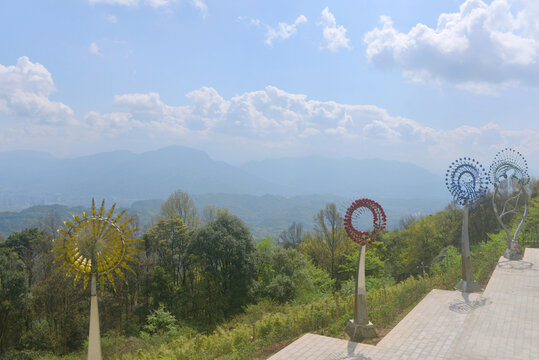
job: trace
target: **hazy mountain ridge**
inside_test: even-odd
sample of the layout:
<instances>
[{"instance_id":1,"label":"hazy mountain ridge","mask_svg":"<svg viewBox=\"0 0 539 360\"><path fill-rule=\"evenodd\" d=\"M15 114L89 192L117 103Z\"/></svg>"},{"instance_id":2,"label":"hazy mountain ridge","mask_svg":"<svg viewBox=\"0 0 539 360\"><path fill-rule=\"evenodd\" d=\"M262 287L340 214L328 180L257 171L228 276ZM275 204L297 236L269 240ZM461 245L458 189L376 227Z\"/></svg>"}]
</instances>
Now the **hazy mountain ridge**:
<instances>
[{"instance_id":1,"label":"hazy mountain ridge","mask_svg":"<svg viewBox=\"0 0 539 360\"><path fill-rule=\"evenodd\" d=\"M442 178L418 166L402 162L383 160L332 159L316 156L297 158L271 159L250 162L240 166L233 166L220 161L212 160L205 152L185 147L177 146L138 154L127 151L116 151L62 160L44 152L20 151L0 153L0 209L20 209L34 205L59 204L74 206L87 203L87 199L93 197L117 201L126 206L137 200L144 199L166 198L173 191L181 189L191 194L220 193L258 195L273 194L287 197L314 194L333 194L341 196L360 196L410 199L415 198L445 198Z\"/></svg>"},{"instance_id":2,"label":"hazy mountain ridge","mask_svg":"<svg viewBox=\"0 0 539 360\"><path fill-rule=\"evenodd\" d=\"M442 178L421 167L408 163L396 161L377 159L360 160L351 158L333 159L316 156L293 158L270 159L248 162L240 167L249 173L268 180L274 183L300 189L302 194L325 193L345 196L356 195L370 197L421 198L441 198L445 196Z\"/></svg>"},{"instance_id":3,"label":"hazy mountain ridge","mask_svg":"<svg viewBox=\"0 0 539 360\"><path fill-rule=\"evenodd\" d=\"M228 208L246 222L256 236L280 232L294 221L303 223L306 229L311 228L313 215L329 202L335 202L344 213L347 201L360 197L371 197L383 205L388 215L390 226L395 226L401 217L410 214L427 214L441 209L449 200L441 177L413 164L384 160L331 159L318 156L261 160L249 162L240 166L233 166L224 162L212 160L205 152L181 146L176 146L138 154L127 151L116 151L74 158L61 159L44 152L24 151L0 153L0 210L25 210L18 212L0 212L0 230L6 234L20 230L22 225L34 226L50 212L57 212L63 219L73 212L69 206L88 206L93 196L98 202L104 197L109 205L117 201L119 207L138 215L141 225L146 226L158 215L161 203L175 190L180 189L189 193L195 201L200 212L207 205ZM51 208L35 206L53 204Z\"/></svg>"},{"instance_id":4,"label":"hazy mountain ridge","mask_svg":"<svg viewBox=\"0 0 539 360\"><path fill-rule=\"evenodd\" d=\"M262 195L266 193L281 193L290 194L294 191L283 186L273 184L226 163L213 160L204 152L184 147L175 146L140 154L136 154L126 151L118 151L68 159L59 159L42 152L19 151L0 154L0 208L9 209L19 209L38 204L58 203L68 205L80 205L85 198L102 197L127 204L140 199L165 198L172 192L180 188L190 193L222 192L227 193Z\"/></svg>"}]
</instances>

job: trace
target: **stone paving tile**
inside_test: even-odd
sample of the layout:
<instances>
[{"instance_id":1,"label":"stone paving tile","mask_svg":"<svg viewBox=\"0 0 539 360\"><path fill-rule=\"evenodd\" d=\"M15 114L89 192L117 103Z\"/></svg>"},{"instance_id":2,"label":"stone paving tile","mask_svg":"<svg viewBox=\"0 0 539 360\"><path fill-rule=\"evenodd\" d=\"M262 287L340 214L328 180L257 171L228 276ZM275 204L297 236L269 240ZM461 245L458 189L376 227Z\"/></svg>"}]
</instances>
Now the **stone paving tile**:
<instances>
[{"instance_id":1,"label":"stone paving tile","mask_svg":"<svg viewBox=\"0 0 539 360\"><path fill-rule=\"evenodd\" d=\"M312 334L305 335L270 358L272 360L297 359L346 360L406 359L475 360L498 359L502 360L539 359L539 249L526 249L524 257L521 261L511 261L501 258L483 294L465 294L455 291L433 290L388 334L375 346L363 344Z\"/></svg>"}]
</instances>

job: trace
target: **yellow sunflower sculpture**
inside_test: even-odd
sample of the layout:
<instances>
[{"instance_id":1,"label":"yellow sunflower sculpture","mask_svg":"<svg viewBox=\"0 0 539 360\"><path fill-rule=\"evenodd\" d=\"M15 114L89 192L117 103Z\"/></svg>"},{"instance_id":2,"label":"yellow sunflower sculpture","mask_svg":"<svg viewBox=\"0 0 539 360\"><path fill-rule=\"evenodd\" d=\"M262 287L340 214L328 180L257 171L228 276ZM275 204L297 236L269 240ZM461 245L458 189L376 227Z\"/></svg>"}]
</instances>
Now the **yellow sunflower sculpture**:
<instances>
[{"instance_id":1,"label":"yellow sunflower sculpture","mask_svg":"<svg viewBox=\"0 0 539 360\"><path fill-rule=\"evenodd\" d=\"M125 210L113 217L115 205L105 214L105 208L104 199L98 211L96 208L94 199L92 199L91 214L83 212L81 216L73 215L73 220L64 222L65 227L58 230L60 237L53 240L59 245L53 249L60 254L56 258L56 262L62 262L60 268L67 268L66 277L74 276L74 282L83 281L85 289L90 279L94 276L99 280L102 289L104 288L105 276L116 291L113 273L127 283L123 270L134 271L127 262L138 263L138 259L132 255L141 251L133 246L142 240L130 238L138 229L128 227L134 218L124 219Z\"/></svg>"}]
</instances>

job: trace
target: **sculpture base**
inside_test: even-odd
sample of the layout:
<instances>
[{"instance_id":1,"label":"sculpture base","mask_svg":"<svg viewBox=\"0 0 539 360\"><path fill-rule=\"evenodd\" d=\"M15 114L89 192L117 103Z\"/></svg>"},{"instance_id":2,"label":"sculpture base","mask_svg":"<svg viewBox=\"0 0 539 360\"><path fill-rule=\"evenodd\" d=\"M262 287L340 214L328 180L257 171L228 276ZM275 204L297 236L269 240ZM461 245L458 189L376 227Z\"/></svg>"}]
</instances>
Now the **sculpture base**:
<instances>
[{"instance_id":1,"label":"sculpture base","mask_svg":"<svg viewBox=\"0 0 539 360\"><path fill-rule=\"evenodd\" d=\"M349 320L349 321L345 329L345 331L350 338L351 341L357 342L363 339L378 337L374 326L370 321L368 325L363 325L355 323L354 320Z\"/></svg>"},{"instance_id":2,"label":"sculpture base","mask_svg":"<svg viewBox=\"0 0 539 360\"><path fill-rule=\"evenodd\" d=\"M523 257L518 248L510 248L512 249L507 249L504 255L505 258L511 260L522 260Z\"/></svg>"},{"instance_id":3,"label":"sculpture base","mask_svg":"<svg viewBox=\"0 0 539 360\"><path fill-rule=\"evenodd\" d=\"M469 293L478 292L482 291L482 289L478 283L473 280L468 282L461 279L455 286L454 288L465 293Z\"/></svg>"}]
</instances>

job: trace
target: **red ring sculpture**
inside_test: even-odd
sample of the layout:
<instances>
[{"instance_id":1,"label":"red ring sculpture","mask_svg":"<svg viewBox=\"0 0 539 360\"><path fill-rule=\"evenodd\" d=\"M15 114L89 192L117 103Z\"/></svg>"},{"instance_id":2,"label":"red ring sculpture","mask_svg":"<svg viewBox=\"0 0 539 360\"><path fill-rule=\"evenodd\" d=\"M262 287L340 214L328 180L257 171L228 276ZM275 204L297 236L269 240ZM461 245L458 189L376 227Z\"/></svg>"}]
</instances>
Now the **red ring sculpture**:
<instances>
[{"instance_id":1,"label":"red ring sculpture","mask_svg":"<svg viewBox=\"0 0 539 360\"><path fill-rule=\"evenodd\" d=\"M372 200L366 198L355 200L347 210L344 219L344 227L349 237L358 244L363 245L376 241L376 237L386 228L386 216L384 211L380 204ZM371 210L373 217L373 231L360 231L353 226L352 219L354 212L359 211L360 213L365 209Z\"/></svg>"}]
</instances>

